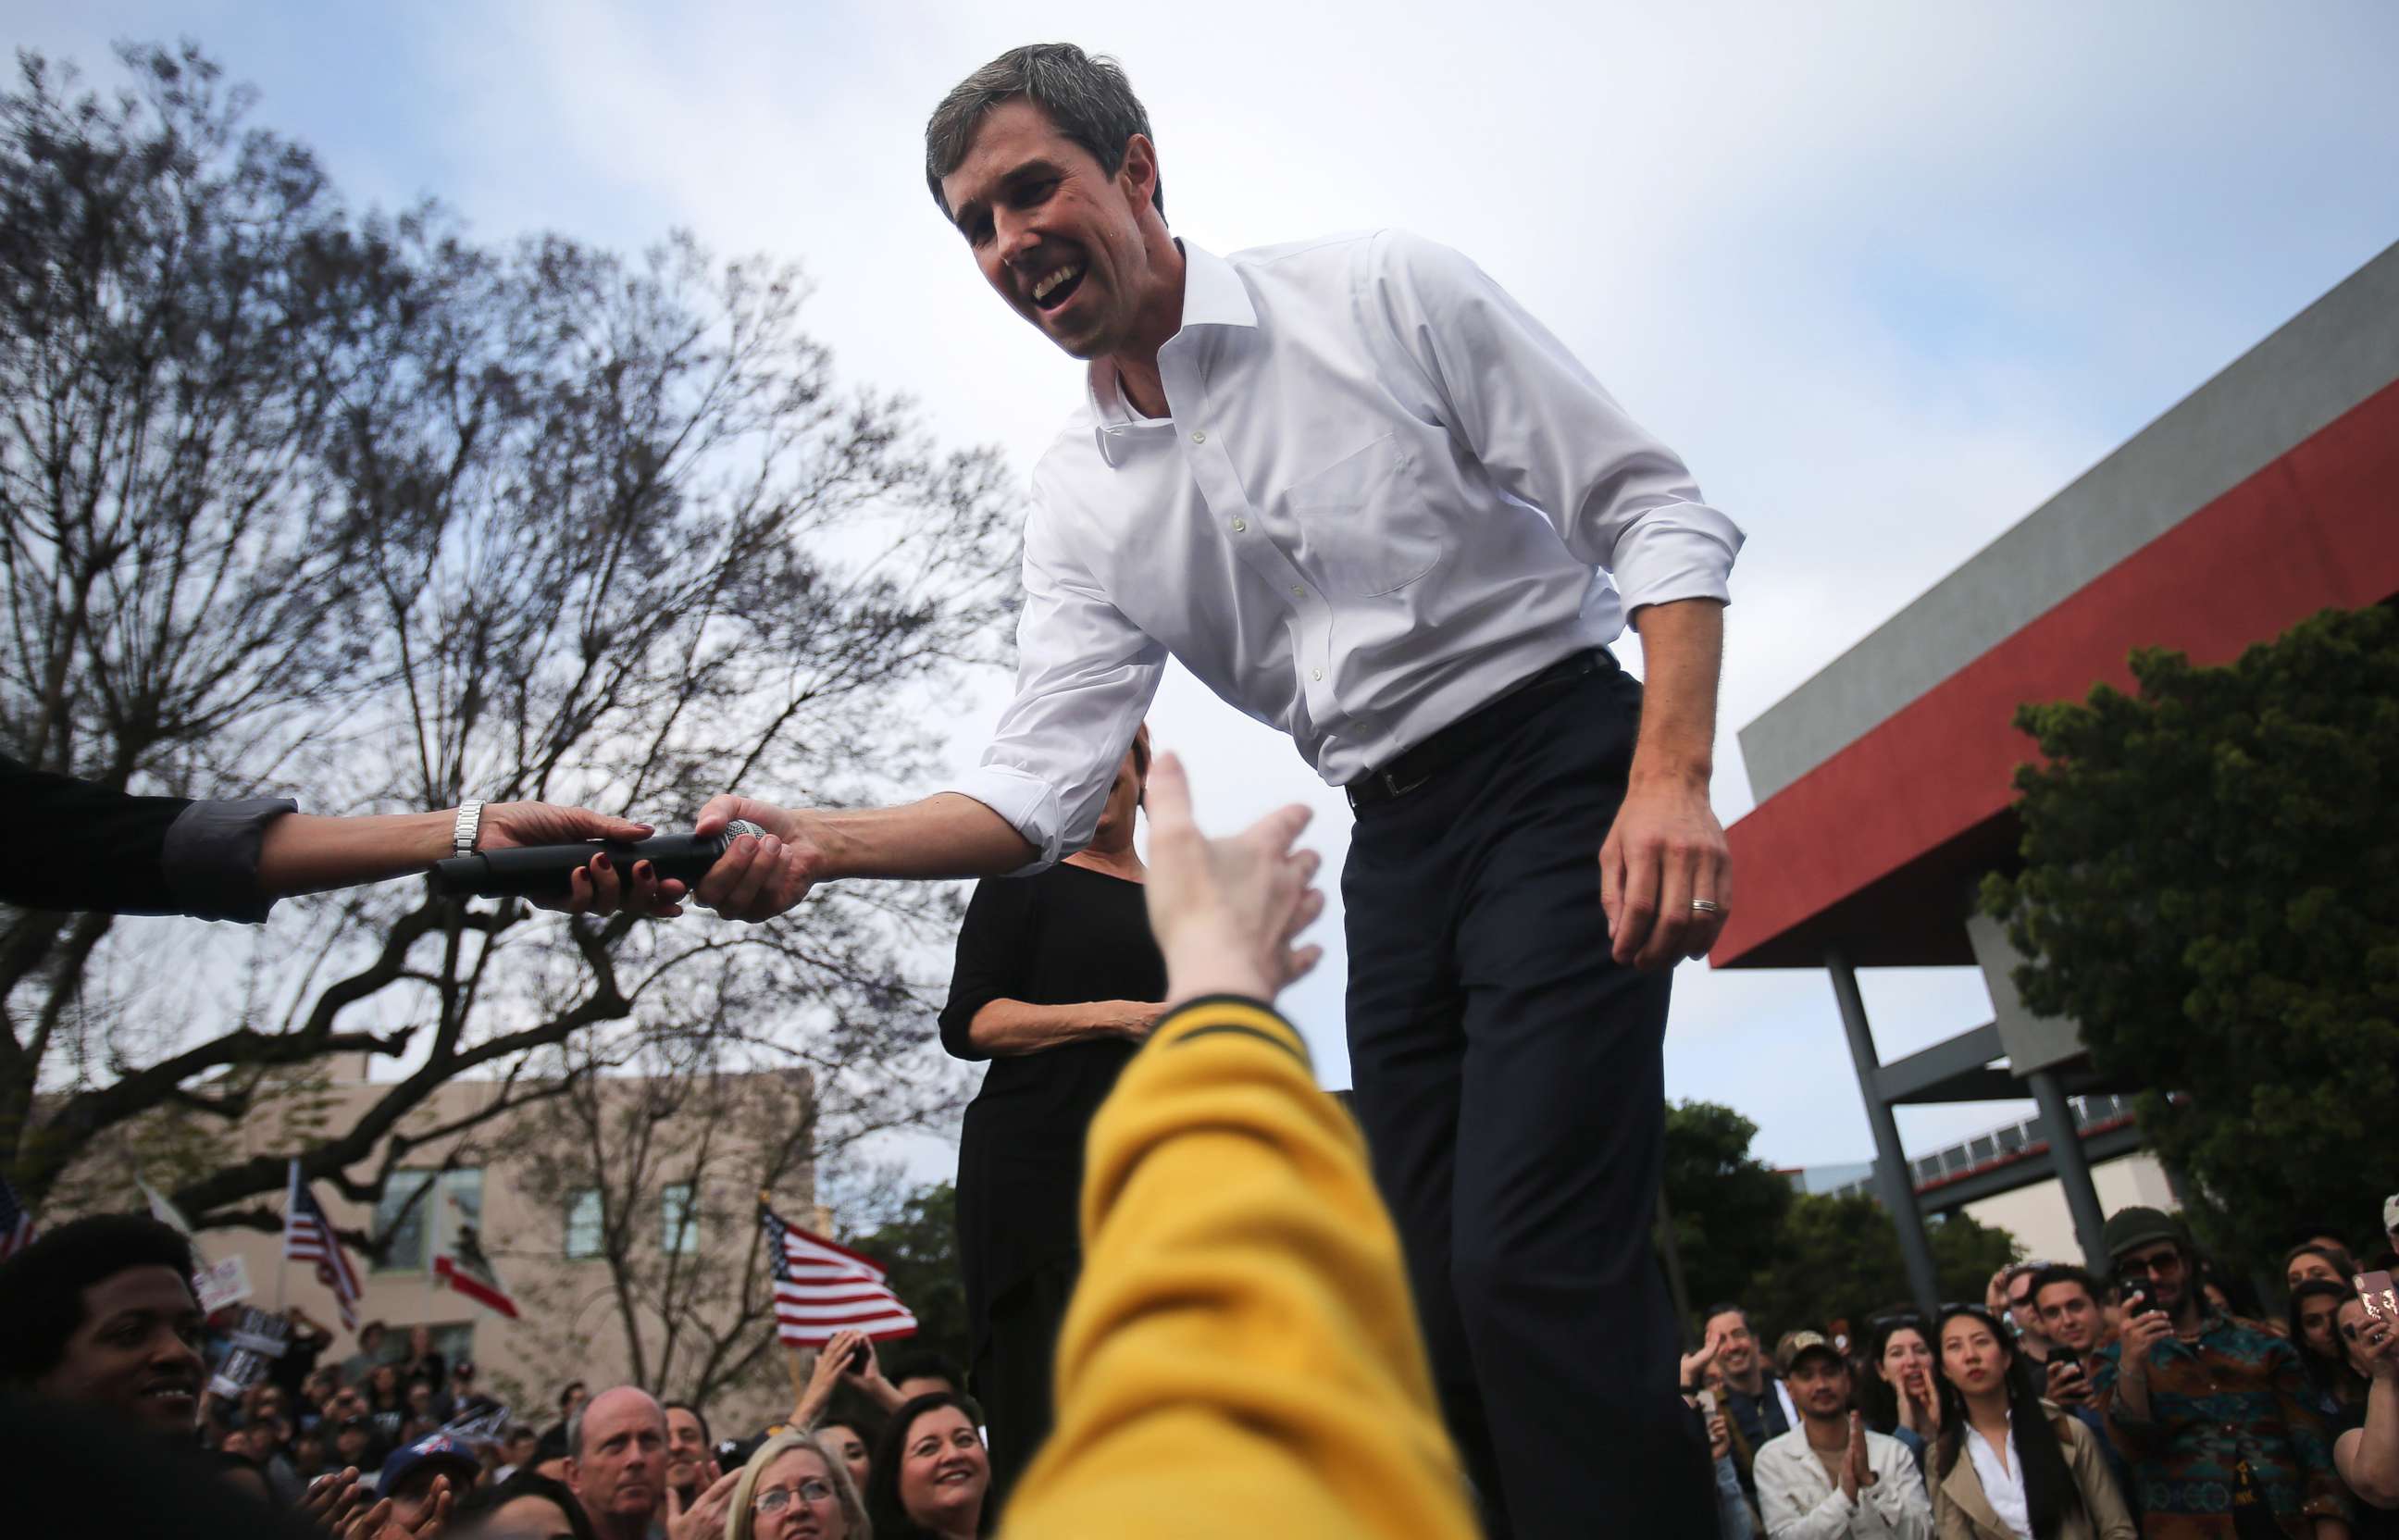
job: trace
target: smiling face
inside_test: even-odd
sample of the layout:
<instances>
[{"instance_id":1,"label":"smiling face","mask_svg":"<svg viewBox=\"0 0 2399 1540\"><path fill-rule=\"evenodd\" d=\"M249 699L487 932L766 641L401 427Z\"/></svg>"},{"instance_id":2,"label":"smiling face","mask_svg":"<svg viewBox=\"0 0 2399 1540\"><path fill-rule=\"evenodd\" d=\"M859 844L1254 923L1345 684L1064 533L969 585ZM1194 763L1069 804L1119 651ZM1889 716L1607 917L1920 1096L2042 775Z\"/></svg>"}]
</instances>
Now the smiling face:
<instances>
[{"instance_id":1,"label":"smiling face","mask_svg":"<svg viewBox=\"0 0 2399 1540\"><path fill-rule=\"evenodd\" d=\"M848 1531L827 1464L811 1450L794 1448L779 1456L761 1475L753 1502L755 1540L843 1540Z\"/></svg>"},{"instance_id":2,"label":"smiling face","mask_svg":"<svg viewBox=\"0 0 2399 1540\"><path fill-rule=\"evenodd\" d=\"M667 1409L668 1457L665 1479L667 1485L686 1491L698 1484L701 1466L707 1458L707 1434L697 1413L686 1407Z\"/></svg>"},{"instance_id":3,"label":"smiling face","mask_svg":"<svg viewBox=\"0 0 2399 1540\"><path fill-rule=\"evenodd\" d=\"M1129 139L1118 172L1110 178L1091 154L1059 131L1046 111L1028 100L1002 101L983 117L966 156L941 182L944 202L986 280L1010 306L1072 357L1087 359L1144 347L1153 350L1180 325L1180 276L1165 224L1150 202L1158 173L1154 147L1143 134Z\"/></svg>"},{"instance_id":4,"label":"smiling face","mask_svg":"<svg viewBox=\"0 0 2399 1540\"><path fill-rule=\"evenodd\" d=\"M1968 1398L1985 1397L2001 1388L2008 1363L2008 1350L1986 1322L1968 1315L1952 1318L1941 1329L1941 1361L1944 1373Z\"/></svg>"},{"instance_id":5,"label":"smiling face","mask_svg":"<svg viewBox=\"0 0 2399 1540\"><path fill-rule=\"evenodd\" d=\"M902 1505L910 1518L928 1528L956 1529L961 1517L979 1513L990 1479L987 1456L977 1430L956 1406L939 1406L916 1417L902 1450L898 1483Z\"/></svg>"},{"instance_id":6,"label":"smiling face","mask_svg":"<svg viewBox=\"0 0 2399 1540\"><path fill-rule=\"evenodd\" d=\"M83 1315L55 1367L35 1380L35 1388L45 1395L110 1407L164 1433L188 1434L194 1425L204 1365L197 1347L203 1318L188 1284L171 1266L147 1263L125 1269L82 1290Z\"/></svg>"},{"instance_id":7,"label":"smiling face","mask_svg":"<svg viewBox=\"0 0 2399 1540\"><path fill-rule=\"evenodd\" d=\"M1737 1381L1742 1379L1758 1363L1756 1340L1741 1311L1727 1311L1709 1318L1703 1325L1703 1334L1721 1336L1723 1344L1715 1361L1728 1378Z\"/></svg>"}]
</instances>

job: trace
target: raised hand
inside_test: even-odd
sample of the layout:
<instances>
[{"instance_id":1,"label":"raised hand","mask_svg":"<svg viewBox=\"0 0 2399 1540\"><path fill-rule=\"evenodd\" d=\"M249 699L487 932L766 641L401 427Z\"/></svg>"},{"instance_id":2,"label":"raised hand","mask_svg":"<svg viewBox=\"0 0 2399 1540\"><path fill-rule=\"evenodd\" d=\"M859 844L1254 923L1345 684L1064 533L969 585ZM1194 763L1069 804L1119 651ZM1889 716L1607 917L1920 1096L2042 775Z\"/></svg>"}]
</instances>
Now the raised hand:
<instances>
[{"instance_id":1,"label":"raised hand","mask_svg":"<svg viewBox=\"0 0 2399 1540\"><path fill-rule=\"evenodd\" d=\"M1719 1331L1711 1331L1702 1344L1695 1352L1681 1356L1679 1384L1687 1386L1697 1384L1700 1372L1718 1356L1724 1344L1724 1337Z\"/></svg>"},{"instance_id":2,"label":"raised hand","mask_svg":"<svg viewBox=\"0 0 2399 1540\"><path fill-rule=\"evenodd\" d=\"M304 1520L333 1535L343 1534L348 1522L372 1501L372 1490L360 1484L360 1473L354 1466L316 1479L309 1485L294 1509Z\"/></svg>"},{"instance_id":3,"label":"raised hand","mask_svg":"<svg viewBox=\"0 0 2399 1540\"><path fill-rule=\"evenodd\" d=\"M1187 777L1175 754L1159 758L1147 784L1146 804L1151 822L1150 871L1145 889L1149 919L1168 966L1170 1005L1221 992L1267 1001L1313 967L1322 955L1320 946L1294 947L1294 938L1321 913L1324 896L1310 885L1321 861L1314 852L1291 849L1311 815L1297 804L1270 813L1236 836L1211 840L1194 822Z\"/></svg>"},{"instance_id":4,"label":"raised hand","mask_svg":"<svg viewBox=\"0 0 2399 1540\"><path fill-rule=\"evenodd\" d=\"M703 1485L688 1511L684 1507L679 1493L671 1486L667 1490L666 1526L667 1540L706 1540L725 1533L727 1516L742 1472L722 1472L712 1459L702 1466L700 1479Z\"/></svg>"}]
</instances>

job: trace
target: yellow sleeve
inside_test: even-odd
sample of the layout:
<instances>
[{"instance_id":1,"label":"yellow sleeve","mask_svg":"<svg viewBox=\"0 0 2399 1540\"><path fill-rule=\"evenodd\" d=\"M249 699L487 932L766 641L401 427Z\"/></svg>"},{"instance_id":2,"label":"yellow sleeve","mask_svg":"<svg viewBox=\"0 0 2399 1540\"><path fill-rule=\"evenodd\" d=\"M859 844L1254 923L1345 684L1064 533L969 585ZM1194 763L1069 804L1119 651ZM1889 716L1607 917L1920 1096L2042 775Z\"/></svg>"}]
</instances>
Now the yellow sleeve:
<instances>
[{"instance_id":1,"label":"yellow sleeve","mask_svg":"<svg viewBox=\"0 0 2399 1540\"><path fill-rule=\"evenodd\" d=\"M1010 1540L1098 1535L1223 1537L1229 1526L1245 1540L1475 1536L1459 1463L1440 1420L1395 1231L1368 1174L1362 1138L1344 1108L1315 1086L1302 1039L1281 1017L1254 1002L1222 998L1190 1003L1162 1022L1102 1108L1089 1135L1082 1204L1083 1268L1059 1341L1055 1431L1010 1499L1002 1532Z\"/></svg>"}]
</instances>

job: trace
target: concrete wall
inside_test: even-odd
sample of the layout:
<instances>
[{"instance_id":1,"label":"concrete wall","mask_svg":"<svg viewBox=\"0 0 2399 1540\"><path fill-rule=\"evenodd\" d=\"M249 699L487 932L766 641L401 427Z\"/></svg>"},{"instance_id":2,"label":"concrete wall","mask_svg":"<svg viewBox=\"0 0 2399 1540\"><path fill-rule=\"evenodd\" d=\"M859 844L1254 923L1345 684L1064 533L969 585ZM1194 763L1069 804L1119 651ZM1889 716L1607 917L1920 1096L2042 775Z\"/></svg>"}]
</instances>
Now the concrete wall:
<instances>
[{"instance_id":1,"label":"concrete wall","mask_svg":"<svg viewBox=\"0 0 2399 1540\"><path fill-rule=\"evenodd\" d=\"M2004 1228L2015 1236L2028 1257L2080 1263L2083 1260L2060 1184L2050 1180L1966 1206L1964 1211L1979 1222ZM2172 1211L2177 1208L2162 1167L2148 1153L2140 1152L2095 1166L2092 1173L2104 1214L2127 1207L2147 1206Z\"/></svg>"},{"instance_id":2,"label":"concrete wall","mask_svg":"<svg viewBox=\"0 0 2399 1540\"><path fill-rule=\"evenodd\" d=\"M2185 399L1739 733L1753 792L1760 804L2208 502L2229 491L2399 376L2399 245L2393 245Z\"/></svg>"}]
</instances>

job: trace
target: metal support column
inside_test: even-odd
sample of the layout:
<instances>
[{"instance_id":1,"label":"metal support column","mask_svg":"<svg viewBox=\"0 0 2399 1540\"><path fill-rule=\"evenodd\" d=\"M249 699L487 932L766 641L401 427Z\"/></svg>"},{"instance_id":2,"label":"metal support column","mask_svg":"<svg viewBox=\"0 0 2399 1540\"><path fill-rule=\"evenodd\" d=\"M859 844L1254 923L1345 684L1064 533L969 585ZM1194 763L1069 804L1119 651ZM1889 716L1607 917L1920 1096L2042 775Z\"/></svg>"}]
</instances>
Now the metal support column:
<instances>
[{"instance_id":1,"label":"metal support column","mask_svg":"<svg viewBox=\"0 0 2399 1540\"><path fill-rule=\"evenodd\" d=\"M2103 1277L2110 1271L2103 1236L2105 1219L2070 1103L2053 1069L2041 1069L2026 1077L2039 1109L2042 1132L2088 1268Z\"/></svg>"},{"instance_id":2,"label":"metal support column","mask_svg":"<svg viewBox=\"0 0 2399 1540\"><path fill-rule=\"evenodd\" d=\"M1937 1306L1940 1291L1924 1222L1914 1190L1912 1176L1891 1109L1878 1085L1879 1061L1853 968L1838 948L1828 948L1825 956L1877 1149L1876 1175L1883 1202L1896 1228L1913 1297L1928 1317Z\"/></svg>"}]
</instances>

